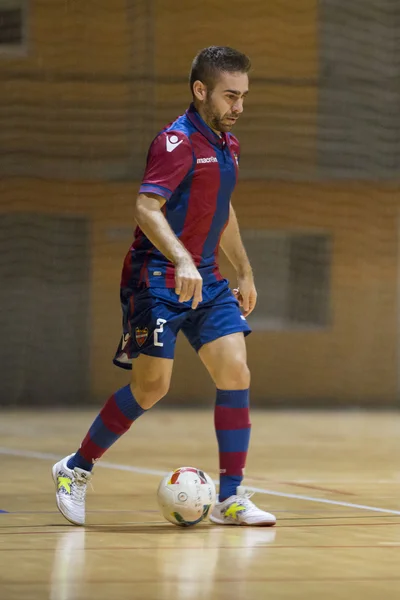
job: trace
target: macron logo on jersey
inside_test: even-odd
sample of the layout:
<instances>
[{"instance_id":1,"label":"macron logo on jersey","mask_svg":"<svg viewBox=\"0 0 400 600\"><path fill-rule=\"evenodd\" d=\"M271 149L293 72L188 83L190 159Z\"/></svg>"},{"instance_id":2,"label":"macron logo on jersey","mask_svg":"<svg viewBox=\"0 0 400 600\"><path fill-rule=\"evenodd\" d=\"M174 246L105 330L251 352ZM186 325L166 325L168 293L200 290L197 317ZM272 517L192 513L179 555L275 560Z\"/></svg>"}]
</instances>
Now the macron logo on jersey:
<instances>
[{"instance_id":1,"label":"macron logo on jersey","mask_svg":"<svg viewBox=\"0 0 400 600\"><path fill-rule=\"evenodd\" d=\"M198 158L197 160L197 164L212 163L217 163L218 161L216 157L208 157L204 158Z\"/></svg>"},{"instance_id":2,"label":"macron logo on jersey","mask_svg":"<svg viewBox=\"0 0 400 600\"><path fill-rule=\"evenodd\" d=\"M179 140L179 138L175 135L168 136L167 134L166 139L166 144L167 152L173 152L173 150L179 146L183 141L184 140Z\"/></svg>"}]
</instances>

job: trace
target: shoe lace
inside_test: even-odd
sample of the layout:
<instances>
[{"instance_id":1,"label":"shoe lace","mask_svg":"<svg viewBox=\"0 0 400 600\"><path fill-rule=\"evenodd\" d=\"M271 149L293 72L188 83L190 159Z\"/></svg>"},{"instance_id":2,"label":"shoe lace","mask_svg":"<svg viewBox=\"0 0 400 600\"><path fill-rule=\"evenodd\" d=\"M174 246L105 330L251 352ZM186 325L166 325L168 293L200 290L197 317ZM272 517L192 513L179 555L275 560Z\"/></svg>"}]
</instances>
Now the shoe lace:
<instances>
[{"instance_id":1,"label":"shoe lace","mask_svg":"<svg viewBox=\"0 0 400 600\"><path fill-rule=\"evenodd\" d=\"M80 503L84 501L86 496L87 486L88 482L90 482L90 478L83 474L79 474L75 472L73 481L71 487L71 493L72 499Z\"/></svg>"},{"instance_id":2,"label":"shoe lace","mask_svg":"<svg viewBox=\"0 0 400 600\"><path fill-rule=\"evenodd\" d=\"M255 493L244 489L245 490L241 490L239 494L237 494L237 497L240 502L250 513L259 510L256 506L250 499L254 494Z\"/></svg>"}]
</instances>

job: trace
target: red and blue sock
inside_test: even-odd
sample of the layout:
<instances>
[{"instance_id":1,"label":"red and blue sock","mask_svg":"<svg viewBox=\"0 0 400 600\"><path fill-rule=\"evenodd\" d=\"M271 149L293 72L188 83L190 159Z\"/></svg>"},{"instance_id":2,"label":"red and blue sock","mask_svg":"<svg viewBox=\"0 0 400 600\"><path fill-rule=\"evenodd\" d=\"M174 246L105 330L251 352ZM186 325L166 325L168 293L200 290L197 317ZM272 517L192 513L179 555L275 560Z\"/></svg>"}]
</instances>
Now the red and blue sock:
<instances>
[{"instance_id":1,"label":"red and blue sock","mask_svg":"<svg viewBox=\"0 0 400 600\"><path fill-rule=\"evenodd\" d=\"M251 428L249 413L249 390L217 390L217 394L214 417L215 426L219 449L220 479L219 502L229 497L236 494L236 489L242 482L249 444Z\"/></svg>"},{"instance_id":2,"label":"red and blue sock","mask_svg":"<svg viewBox=\"0 0 400 600\"><path fill-rule=\"evenodd\" d=\"M94 421L76 454L69 459L67 464L68 468L72 469L76 467L89 471L91 471L96 461L104 454L106 450L118 440L130 427L134 421L142 415L146 411L138 404L133 395L129 384L110 397Z\"/></svg>"}]
</instances>

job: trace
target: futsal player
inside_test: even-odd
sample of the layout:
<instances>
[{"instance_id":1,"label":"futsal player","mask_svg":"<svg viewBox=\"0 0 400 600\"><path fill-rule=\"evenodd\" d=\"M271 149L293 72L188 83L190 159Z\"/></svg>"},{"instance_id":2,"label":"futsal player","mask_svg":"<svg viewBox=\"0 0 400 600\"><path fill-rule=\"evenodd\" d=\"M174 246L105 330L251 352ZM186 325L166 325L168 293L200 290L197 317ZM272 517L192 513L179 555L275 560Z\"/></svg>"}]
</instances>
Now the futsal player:
<instances>
[{"instance_id":1,"label":"futsal player","mask_svg":"<svg viewBox=\"0 0 400 600\"><path fill-rule=\"evenodd\" d=\"M241 484L250 440L249 395L250 375L246 360L245 337L251 332L246 318L254 309L257 297L252 270L241 239L236 215L231 203L231 196L237 180L240 155L239 142L230 132L242 114L249 83L250 59L233 48L212 46L200 51L193 61L190 74L190 88L193 100L187 111L159 133L150 146L145 172L134 206L134 214L137 224L134 241L123 263L120 292L123 318L123 334L114 358L115 365L132 370L131 382L109 398L94 421L76 453L67 456L53 466L57 505L64 517L76 525L85 524L85 502L87 486L95 463L131 426L169 391L177 333L182 331L204 364L216 386L215 426L219 449L220 486L218 500L210 517L213 523L258 526L275 525L275 516L258 508ZM218 268L218 248L223 250L237 273L237 289L233 294Z\"/></svg>"}]
</instances>

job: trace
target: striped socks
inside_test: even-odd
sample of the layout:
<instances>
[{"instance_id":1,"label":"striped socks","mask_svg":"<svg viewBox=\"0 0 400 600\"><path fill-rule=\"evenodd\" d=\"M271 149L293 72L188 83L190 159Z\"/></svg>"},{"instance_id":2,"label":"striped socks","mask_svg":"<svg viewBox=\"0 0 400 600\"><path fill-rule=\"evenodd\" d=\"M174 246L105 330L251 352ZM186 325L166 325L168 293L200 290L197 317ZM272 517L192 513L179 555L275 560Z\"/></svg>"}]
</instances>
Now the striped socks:
<instances>
[{"instance_id":1,"label":"striped socks","mask_svg":"<svg viewBox=\"0 0 400 600\"><path fill-rule=\"evenodd\" d=\"M236 494L236 490L242 481L249 443L251 427L249 416L249 389L244 390L217 390L217 395L214 418L219 450L220 480L219 501L223 501L230 496ZM138 405L131 391L131 387L127 385L114 394L106 403L90 428L77 453L68 460L67 466L72 469L77 467L91 472L94 464L117 439L127 431L135 420L141 416L146 411Z\"/></svg>"},{"instance_id":2,"label":"striped socks","mask_svg":"<svg viewBox=\"0 0 400 600\"><path fill-rule=\"evenodd\" d=\"M91 471L95 462L103 455L108 448L118 440L120 436L127 432L134 421L142 415L145 411L136 401L131 391L129 384L110 397L91 426L79 449L76 454L69 459L67 465L71 469L77 467L87 471Z\"/></svg>"},{"instance_id":3,"label":"striped socks","mask_svg":"<svg viewBox=\"0 0 400 600\"><path fill-rule=\"evenodd\" d=\"M219 502L223 501L230 496L236 494L236 489L242 481L249 443L251 427L249 415L249 390L217 390L217 394L214 417L216 433L219 447L220 481Z\"/></svg>"}]
</instances>

